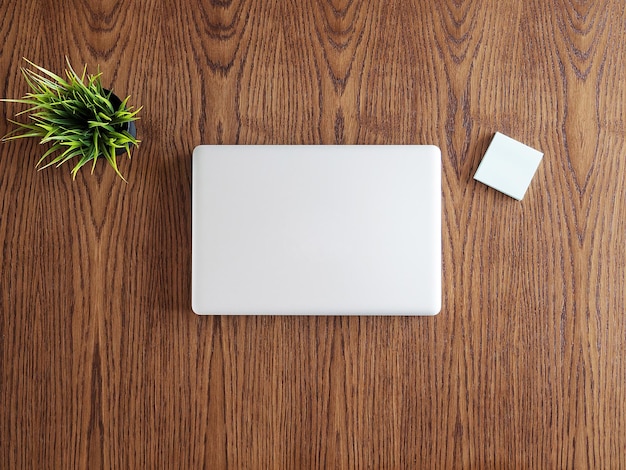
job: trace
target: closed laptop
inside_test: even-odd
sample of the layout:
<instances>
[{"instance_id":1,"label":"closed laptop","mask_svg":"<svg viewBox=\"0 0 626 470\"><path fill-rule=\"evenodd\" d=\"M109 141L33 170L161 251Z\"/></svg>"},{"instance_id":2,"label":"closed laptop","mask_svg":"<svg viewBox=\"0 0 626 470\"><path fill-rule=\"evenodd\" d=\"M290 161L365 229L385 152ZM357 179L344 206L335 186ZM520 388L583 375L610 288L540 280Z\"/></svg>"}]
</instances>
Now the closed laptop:
<instances>
[{"instance_id":1,"label":"closed laptop","mask_svg":"<svg viewBox=\"0 0 626 470\"><path fill-rule=\"evenodd\" d=\"M192 211L192 308L196 314L354 315L435 315L441 309L441 154L436 146L405 145L337 146L314 145L306 146L278 145L258 146L200 145L193 152Z\"/></svg>"}]
</instances>

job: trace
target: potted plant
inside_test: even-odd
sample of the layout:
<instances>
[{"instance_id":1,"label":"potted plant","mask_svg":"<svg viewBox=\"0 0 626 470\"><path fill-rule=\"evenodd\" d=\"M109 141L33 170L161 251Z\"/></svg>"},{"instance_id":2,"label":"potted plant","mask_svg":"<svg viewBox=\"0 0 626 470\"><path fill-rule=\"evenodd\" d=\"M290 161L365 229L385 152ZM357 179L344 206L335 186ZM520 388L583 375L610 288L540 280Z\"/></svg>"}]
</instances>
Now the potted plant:
<instances>
[{"instance_id":1,"label":"potted plant","mask_svg":"<svg viewBox=\"0 0 626 470\"><path fill-rule=\"evenodd\" d=\"M80 75L76 73L67 58L66 79L24 58L35 70L22 67L21 71L31 91L20 99L3 99L2 101L24 104L29 107L16 116L27 115L29 120L25 122L9 120L19 127L4 137L3 141L32 137L40 138L42 144L51 144L36 164L42 169L54 165L59 166L74 159L74 165L71 171L73 180L81 167L91 162L92 173L98 160L104 158L121 178L125 181L118 168L116 158L120 153L127 153L129 158L131 145L137 147L140 141L136 137L135 121L141 108L135 110L128 104L129 96L122 100L102 86L100 71L95 75L87 75L86 65Z\"/></svg>"}]
</instances>

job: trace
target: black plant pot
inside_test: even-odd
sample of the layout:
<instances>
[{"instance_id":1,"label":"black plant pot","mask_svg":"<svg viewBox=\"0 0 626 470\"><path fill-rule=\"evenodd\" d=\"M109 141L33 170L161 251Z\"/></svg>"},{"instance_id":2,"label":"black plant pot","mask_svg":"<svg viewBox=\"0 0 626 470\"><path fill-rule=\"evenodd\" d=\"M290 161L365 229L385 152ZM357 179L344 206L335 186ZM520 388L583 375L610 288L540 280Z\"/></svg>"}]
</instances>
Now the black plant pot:
<instances>
[{"instance_id":1,"label":"black plant pot","mask_svg":"<svg viewBox=\"0 0 626 470\"><path fill-rule=\"evenodd\" d=\"M112 105L115 110L119 109L122 103L122 101L118 96L106 89L102 89L106 93L111 93L109 99ZM135 139L137 135L137 131L136 126L134 121L132 121L128 123L127 122L125 130ZM124 149L116 149L116 155L120 155L126 152Z\"/></svg>"}]
</instances>

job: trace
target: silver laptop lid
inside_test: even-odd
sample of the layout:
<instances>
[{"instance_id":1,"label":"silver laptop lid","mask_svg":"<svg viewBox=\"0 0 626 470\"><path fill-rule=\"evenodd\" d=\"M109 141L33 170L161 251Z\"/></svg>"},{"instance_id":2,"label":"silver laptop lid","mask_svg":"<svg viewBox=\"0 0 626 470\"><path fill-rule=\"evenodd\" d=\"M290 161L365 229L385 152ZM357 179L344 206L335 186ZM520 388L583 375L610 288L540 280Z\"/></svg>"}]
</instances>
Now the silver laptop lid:
<instances>
[{"instance_id":1,"label":"silver laptop lid","mask_svg":"<svg viewBox=\"0 0 626 470\"><path fill-rule=\"evenodd\" d=\"M441 309L441 153L436 146L221 146L202 145L195 149L193 155L192 220L192 309L198 314L389 315L435 315Z\"/></svg>"}]
</instances>

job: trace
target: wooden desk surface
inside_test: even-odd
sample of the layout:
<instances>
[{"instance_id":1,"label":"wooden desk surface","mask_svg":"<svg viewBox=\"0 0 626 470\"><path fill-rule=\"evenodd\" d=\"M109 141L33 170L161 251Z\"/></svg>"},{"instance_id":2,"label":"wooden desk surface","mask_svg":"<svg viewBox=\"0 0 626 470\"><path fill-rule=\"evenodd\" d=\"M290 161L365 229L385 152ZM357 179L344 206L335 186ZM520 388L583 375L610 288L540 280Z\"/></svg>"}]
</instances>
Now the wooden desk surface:
<instances>
[{"instance_id":1,"label":"wooden desk surface","mask_svg":"<svg viewBox=\"0 0 626 470\"><path fill-rule=\"evenodd\" d=\"M0 468L626 468L626 209L625 192L626 16L622 1L443 1L253 0L158 2L20 0L0 3L0 92L7 98L27 92L18 70L22 56L61 72L66 53L75 65L101 66L105 83L144 107L139 128L142 147L120 166L128 185L103 165L81 172L73 183L68 168L34 171L40 148L34 140L0 145ZM437 318L196 317L190 309L190 153L198 143L438 144L443 151L443 310ZM471 179L494 132L499 130L546 153L525 200L519 203ZM11 129L7 121L20 107L1 103L0 135Z\"/></svg>"}]
</instances>

